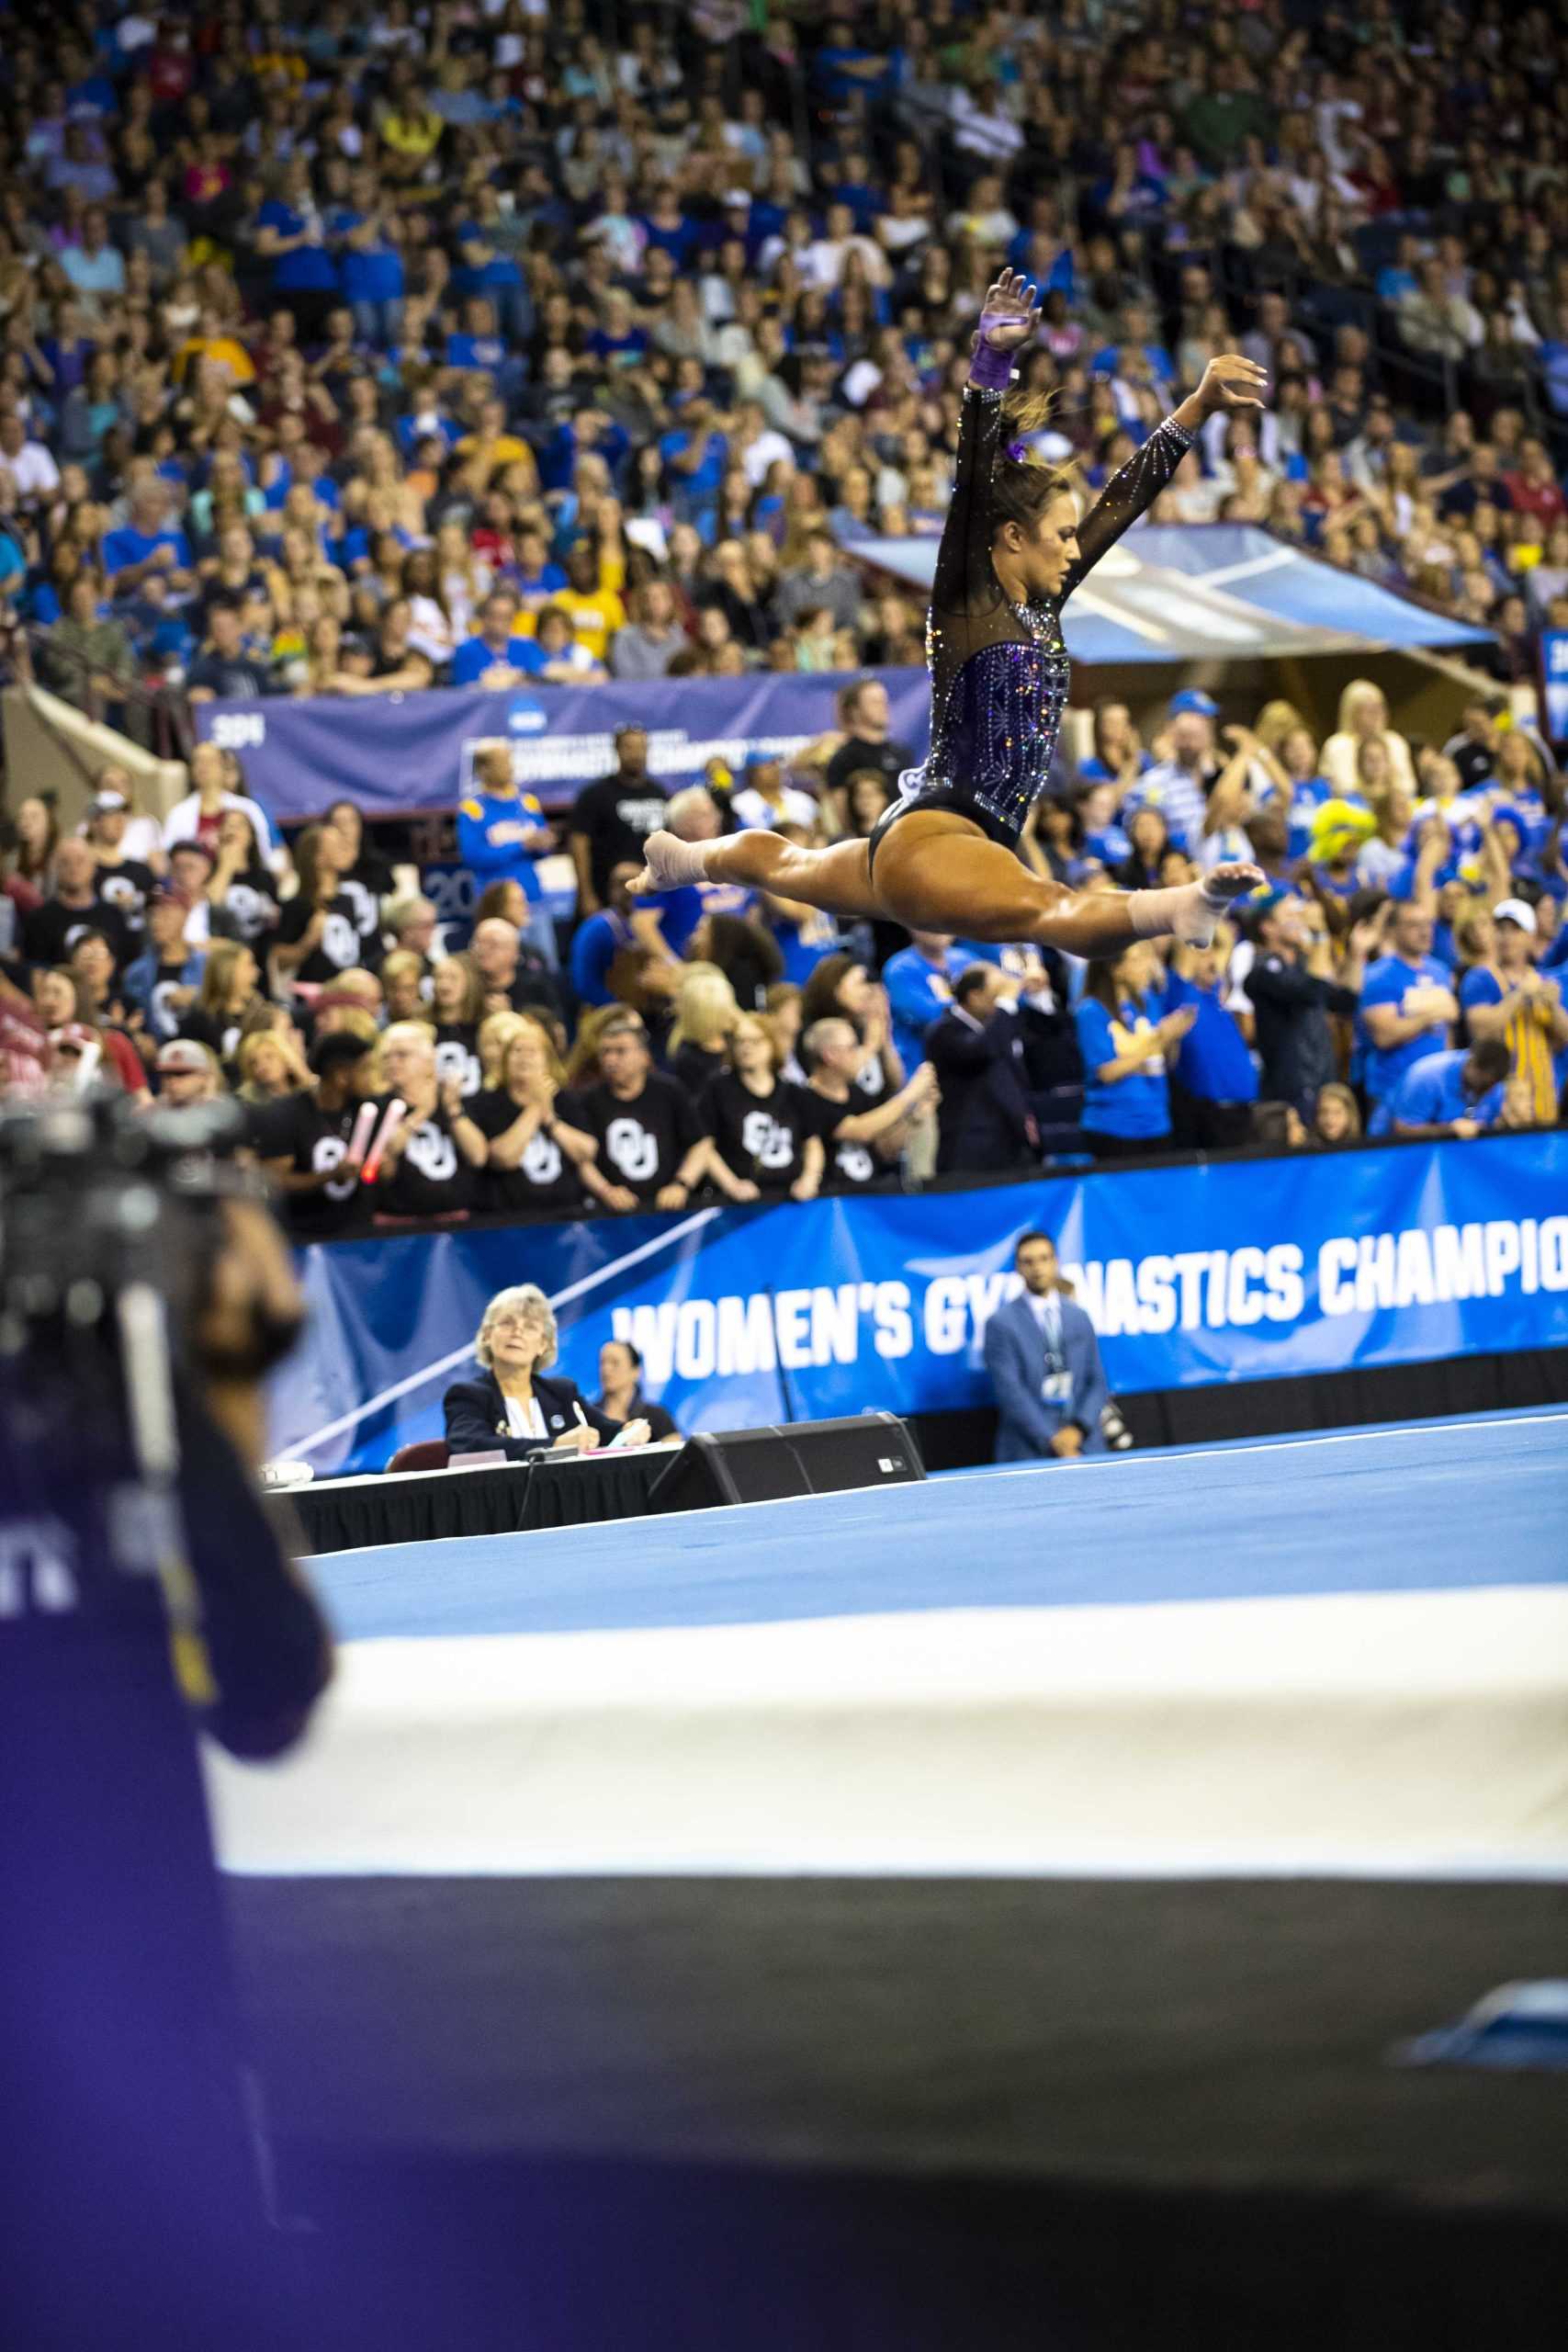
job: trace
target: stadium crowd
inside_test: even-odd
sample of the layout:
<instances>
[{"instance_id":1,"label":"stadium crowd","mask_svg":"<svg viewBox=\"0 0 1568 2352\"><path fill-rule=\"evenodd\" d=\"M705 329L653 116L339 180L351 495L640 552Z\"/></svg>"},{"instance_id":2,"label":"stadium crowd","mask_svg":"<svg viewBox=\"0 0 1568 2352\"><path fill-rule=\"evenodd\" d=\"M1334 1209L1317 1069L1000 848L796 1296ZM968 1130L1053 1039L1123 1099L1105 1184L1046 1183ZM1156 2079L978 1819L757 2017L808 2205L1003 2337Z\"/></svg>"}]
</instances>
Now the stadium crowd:
<instances>
[{"instance_id":1,"label":"stadium crowd","mask_svg":"<svg viewBox=\"0 0 1568 2352\"><path fill-rule=\"evenodd\" d=\"M106 772L80 834L11 775L0 933L11 1082L72 1083L85 1063L149 1099L237 1091L303 1233L363 1218L626 1210L1035 1166L1043 1159L1550 1125L1566 1076L1563 791L1544 735L1519 718L1541 628L1568 628L1568 186L1563 32L1549 13L1370 5L1355 20L1276 0L1193 25L1177 8L1066 0L1050 21L981 6L785 12L715 1L626 14L610 40L577 1L350 10L266 0L171 14L10 10L0 73L0 599L8 665L144 740L158 700L338 695L899 665L922 659L923 612L853 560L857 541L940 531L972 320L998 261L1032 273L1046 296L1025 380L1057 396L1042 444L1095 490L1227 345L1269 366L1268 413L1207 432L1156 508L1156 520L1246 520L1493 632L1477 657L1495 677L1447 742L1410 741L1370 680L1352 684L1326 737L1282 701L1236 718L1190 689L1138 730L1123 705L1096 708L1093 755L1065 766L1024 842L1042 871L1136 888L1251 854L1270 884L1210 950L1136 948L1105 969L829 920L722 889L632 900L646 831L765 822L829 836L869 832L908 763L876 680L824 687L837 724L786 771L769 759L669 797L636 726L559 824L514 779L504 742L480 754L456 826L479 902L459 941L345 800L286 844L216 744L193 752L188 799L157 825L124 768ZM577 887L571 923L556 922L540 867L564 842Z\"/></svg>"}]
</instances>

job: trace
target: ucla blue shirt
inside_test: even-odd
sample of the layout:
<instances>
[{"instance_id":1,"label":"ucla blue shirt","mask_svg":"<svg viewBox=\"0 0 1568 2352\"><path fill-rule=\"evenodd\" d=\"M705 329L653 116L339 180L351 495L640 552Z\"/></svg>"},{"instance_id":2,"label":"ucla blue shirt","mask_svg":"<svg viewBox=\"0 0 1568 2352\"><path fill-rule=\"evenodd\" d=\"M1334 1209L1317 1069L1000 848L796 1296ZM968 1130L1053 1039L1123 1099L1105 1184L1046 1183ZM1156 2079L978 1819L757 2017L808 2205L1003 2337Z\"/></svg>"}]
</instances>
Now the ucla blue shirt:
<instances>
[{"instance_id":1,"label":"ucla blue shirt","mask_svg":"<svg viewBox=\"0 0 1568 2352\"><path fill-rule=\"evenodd\" d=\"M1169 1091L1163 1053L1151 1040L1160 1011L1159 998L1151 990L1142 998L1123 1000L1113 1015L1097 999L1086 997L1076 1007L1075 1017L1084 1065L1083 1127L1094 1133L1133 1139L1157 1139L1170 1133ZM1118 1081L1101 1082L1095 1074L1103 1065L1129 1057L1143 1039L1149 1039L1148 1057L1142 1067Z\"/></svg>"},{"instance_id":2,"label":"ucla blue shirt","mask_svg":"<svg viewBox=\"0 0 1568 2352\"><path fill-rule=\"evenodd\" d=\"M1406 1071L1390 1097L1377 1106L1370 1125L1371 1135L1389 1134L1396 1122L1413 1125L1443 1125L1463 1117L1484 1126L1492 1126L1502 1112L1505 1090L1500 1082L1476 1100L1470 1098L1462 1083L1462 1071L1469 1054L1463 1048L1426 1054Z\"/></svg>"},{"instance_id":3,"label":"ucla blue shirt","mask_svg":"<svg viewBox=\"0 0 1568 2352\"><path fill-rule=\"evenodd\" d=\"M540 675L546 665L546 655L534 639L513 634L503 651L497 654L481 637L474 636L457 648L452 661L451 676L454 686L479 683L492 665L503 662L525 675Z\"/></svg>"},{"instance_id":4,"label":"ucla blue shirt","mask_svg":"<svg viewBox=\"0 0 1568 2352\"><path fill-rule=\"evenodd\" d=\"M1196 1014L1194 1024L1181 1042L1175 1071L1179 1084L1194 1098L1217 1103L1257 1101L1259 1090L1257 1070L1239 1025L1223 1003L1220 987L1203 988L1172 974L1166 985L1164 1008L1168 1012L1190 1007Z\"/></svg>"},{"instance_id":5,"label":"ucla blue shirt","mask_svg":"<svg viewBox=\"0 0 1568 2352\"><path fill-rule=\"evenodd\" d=\"M955 945L948 950L940 963L932 963L913 944L889 958L881 975L888 997L894 1046L908 1076L925 1057L924 1034L952 1004L953 981L974 958Z\"/></svg>"},{"instance_id":6,"label":"ucla blue shirt","mask_svg":"<svg viewBox=\"0 0 1568 2352\"><path fill-rule=\"evenodd\" d=\"M531 793L468 795L458 805L457 826L459 860L472 871L480 889L500 879L516 879L531 904L542 898L535 860L542 852L531 852L516 840L494 838L499 828L514 825L543 825L546 820L538 798Z\"/></svg>"},{"instance_id":7,"label":"ucla blue shirt","mask_svg":"<svg viewBox=\"0 0 1568 2352\"><path fill-rule=\"evenodd\" d=\"M1448 1024L1438 1022L1424 1029L1404 1044L1389 1049L1378 1049L1365 1025L1365 1014L1373 1005L1388 1004L1399 1011L1408 991L1422 987L1451 987L1451 974L1434 956L1424 956L1416 966L1393 954L1377 960L1367 972L1360 995L1359 1027L1362 1035L1364 1056L1363 1072L1366 1093L1376 1103L1391 1095L1407 1071L1424 1057L1449 1046Z\"/></svg>"}]
</instances>

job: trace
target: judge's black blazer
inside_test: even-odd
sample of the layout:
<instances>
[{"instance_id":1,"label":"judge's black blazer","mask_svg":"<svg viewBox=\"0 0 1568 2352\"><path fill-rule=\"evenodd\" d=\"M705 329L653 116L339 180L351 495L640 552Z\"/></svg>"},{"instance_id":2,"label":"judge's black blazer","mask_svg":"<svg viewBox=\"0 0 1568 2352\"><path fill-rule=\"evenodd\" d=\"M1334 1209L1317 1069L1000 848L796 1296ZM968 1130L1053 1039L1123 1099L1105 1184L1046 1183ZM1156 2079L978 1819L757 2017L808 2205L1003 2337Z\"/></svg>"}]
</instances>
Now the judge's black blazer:
<instances>
[{"instance_id":1,"label":"judge's black blazer","mask_svg":"<svg viewBox=\"0 0 1568 2352\"><path fill-rule=\"evenodd\" d=\"M532 1384L547 1431L544 1441L511 1435L505 1402L493 1374L482 1369L473 1380L455 1383L443 1398L447 1447L453 1454L503 1450L511 1460L522 1461L548 1449L561 1433L577 1422L576 1405L604 1443L616 1436L624 1424L609 1419L581 1396L574 1383L564 1377L536 1374Z\"/></svg>"}]
</instances>

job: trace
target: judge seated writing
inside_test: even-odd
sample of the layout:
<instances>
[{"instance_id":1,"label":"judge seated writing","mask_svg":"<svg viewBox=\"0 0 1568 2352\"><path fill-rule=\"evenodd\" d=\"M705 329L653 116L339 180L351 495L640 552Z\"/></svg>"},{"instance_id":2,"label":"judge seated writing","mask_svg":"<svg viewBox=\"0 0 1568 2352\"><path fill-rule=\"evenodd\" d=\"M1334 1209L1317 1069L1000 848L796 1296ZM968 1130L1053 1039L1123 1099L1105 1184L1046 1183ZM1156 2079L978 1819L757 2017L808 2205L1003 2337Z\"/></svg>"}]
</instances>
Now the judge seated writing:
<instances>
[{"instance_id":1,"label":"judge seated writing","mask_svg":"<svg viewBox=\"0 0 1568 2352\"><path fill-rule=\"evenodd\" d=\"M478 1379L455 1383L444 1395L446 1442L452 1455L501 1450L519 1462L540 1453L581 1453L614 1443L622 1447L647 1445L650 1433L647 1419L615 1420L583 1399L570 1378L544 1376L543 1369L556 1363L558 1329L549 1301L536 1284L523 1284L503 1289L489 1303L476 1340L475 1353L482 1370Z\"/></svg>"}]
</instances>

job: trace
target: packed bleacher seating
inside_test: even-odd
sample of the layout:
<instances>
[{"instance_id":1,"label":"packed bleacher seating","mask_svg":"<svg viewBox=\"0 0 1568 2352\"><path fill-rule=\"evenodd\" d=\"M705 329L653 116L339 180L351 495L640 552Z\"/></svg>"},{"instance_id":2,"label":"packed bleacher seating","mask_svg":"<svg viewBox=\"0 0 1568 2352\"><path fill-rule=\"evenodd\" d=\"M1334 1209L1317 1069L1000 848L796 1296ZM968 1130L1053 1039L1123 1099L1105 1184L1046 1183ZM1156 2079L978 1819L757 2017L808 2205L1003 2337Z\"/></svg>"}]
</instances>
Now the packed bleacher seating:
<instances>
[{"instance_id":1,"label":"packed bleacher seating","mask_svg":"<svg viewBox=\"0 0 1568 2352\"><path fill-rule=\"evenodd\" d=\"M381 1218L587 1213L1028 1170L1045 1160L1551 1125L1568 1072L1563 794L1539 685L1540 640L1568 630L1568 184L1563 30L1550 12L1372 3L1355 17L1278 0L1191 23L1166 6L1069 0L1047 20L982 6L785 11L712 0L593 17L579 4L340 8L266 0L251 9L7 11L0 78L0 618L6 681L38 684L142 746L189 755L189 797L154 819L126 766L101 766L81 830L9 772L0 947L9 1085L73 1085L88 1071L149 1099L234 1091L302 1234ZM1227 346L1269 367L1270 404L1258 424L1217 419L1156 506L1156 522L1243 522L1483 629L1452 730L1414 735L1370 679L1347 685L1332 729L1281 699L1243 707L1190 687L1152 711L1097 705L1091 752L1066 762L1024 845L1042 872L1139 888L1249 854L1270 879L1212 950L1137 948L1106 969L830 920L724 889L632 899L642 836L763 822L828 838L869 831L909 761L872 669L920 662L924 610L856 547L940 531L978 296L1001 263L1030 272L1046 297L1025 380L1056 398L1043 446L1093 492ZM473 920L444 922L410 844L342 799L287 839L246 786L243 755L189 732L202 702L513 687L740 675L821 673L823 733L801 754L667 793L636 725L568 810L542 808L498 741L446 796Z\"/></svg>"}]
</instances>

